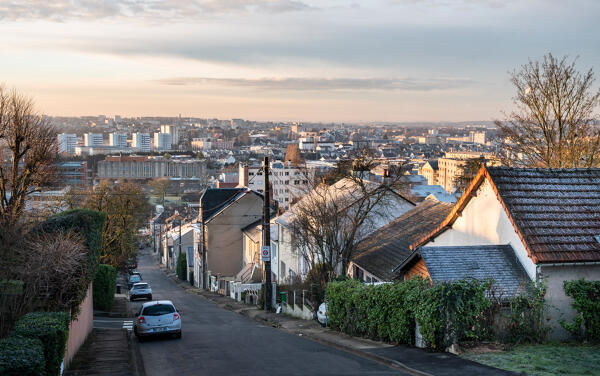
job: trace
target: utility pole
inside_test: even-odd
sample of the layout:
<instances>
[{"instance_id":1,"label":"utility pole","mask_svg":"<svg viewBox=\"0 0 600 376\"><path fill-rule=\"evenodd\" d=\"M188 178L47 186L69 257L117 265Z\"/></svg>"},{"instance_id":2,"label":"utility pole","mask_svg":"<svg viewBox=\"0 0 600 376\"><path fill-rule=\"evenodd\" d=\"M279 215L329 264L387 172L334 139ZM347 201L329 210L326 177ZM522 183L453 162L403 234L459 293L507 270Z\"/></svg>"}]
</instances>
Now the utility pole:
<instances>
[{"instance_id":1,"label":"utility pole","mask_svg":"<svg viewBox=\"0 0 600 376\"><path fill-rule=\"evenodd\" d=\"M263 168L264 180L264 198L262 234L263 236L263 247L262 254L264 262L265 272L265 311L271 311L272 295L271 268L270 226L270 199L269 176L269 162L268 157L264 157L264 164Z\"/></svg>"}]
</instances>

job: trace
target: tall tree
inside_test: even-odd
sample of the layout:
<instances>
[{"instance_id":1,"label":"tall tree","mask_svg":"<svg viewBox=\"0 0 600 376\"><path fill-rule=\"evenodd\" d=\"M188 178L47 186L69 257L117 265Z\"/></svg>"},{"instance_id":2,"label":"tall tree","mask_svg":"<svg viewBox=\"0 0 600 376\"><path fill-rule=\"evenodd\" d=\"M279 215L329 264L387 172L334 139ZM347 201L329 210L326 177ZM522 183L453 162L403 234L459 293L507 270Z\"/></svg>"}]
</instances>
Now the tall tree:
<instances>
[{"instance_id":1,"label":"tall tree","mask_svg":"<svg viewBox=\"0 0 600 376\"><path fill-rule=\"evenodd\" d=\"M137 254L137 230L145 225L150 209L149 203L142 187L136 184L124 182L114 185L104 181L88 196L84 204L86 208L106 213L102 237L102 250L101 261L122 270L129 259Z\"/></svg>"},{"instance_id":2,"label":"tall tree","mask_svg":"<svg viewBox=\"0 0 600 376\"><path fill-rule=\"evenodd\" d=\"M7 90L4 86L0 86L0 220L6 223L15 223L23 213L27 197L38 190L42 186L49 184L53 178L52 167L54 161L57 157L57 145L56 132L46 119L35 112L34 105L32 99L19 93L15 90Z\"/></svg>"},{"instance_id":3,"label":"tall tree","mask_svg":"<svg viewBox=\"0 0 600 376\"><path fill-rule=\"evenodd\" d=\"M600 101L600 90L594 91L592 87L595 80L593 69L582 73L575 68L575 61L569 62L566 56L559 59L548 53L541 62L532 61L511 73L511 80L517 91L513 101L518 108L502 121L496 121L497 125L508 139L507 147L510 153L506 163L518 166L560 168L592 167L600 165L600 127L597 121L599 115L594 112Z\"/></svg>"}]
</instances>

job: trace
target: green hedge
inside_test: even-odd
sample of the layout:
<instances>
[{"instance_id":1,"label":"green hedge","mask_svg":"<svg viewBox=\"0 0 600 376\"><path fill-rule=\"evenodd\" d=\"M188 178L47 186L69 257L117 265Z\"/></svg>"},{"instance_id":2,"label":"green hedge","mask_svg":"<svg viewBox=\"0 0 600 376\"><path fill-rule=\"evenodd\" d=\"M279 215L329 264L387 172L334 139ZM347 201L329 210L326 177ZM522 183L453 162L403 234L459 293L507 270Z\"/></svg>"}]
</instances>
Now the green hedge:
<instances>
[{"instance_id":1,"label":"green hedge","mask_svg":"<svg viewBox=\"0 0 600 376\"><path fill-rule=\"evenodd\" d=\"M330 326L354 336L360 336L397 343L414 343L415 323L419 324L421 333L428 347L432 349L442 349L457 340L470 339L480 339L486 335L486 325L481 321L482 315L491 304L484 294L490 284L474 280L435 284L431 285L428 281L420 279L412 279L407 282L377 285L366 285L356 281L330 282L327 287L327 297Z\"/></svg>"},{"instance_id":2,"label":"green hedge","mask_svg":"<svg viewBox=\"0 0 600 376\"><path fill-rule=\"evenodd\" d=\"M9 337L0 340L0 375L9 376L36 376L45 374L45 368L44 347L40 340L31 338Z\"/></svg>"},{"instance_id":3,"label":"green hedge","mask_svg":"<svg viewBox=\"0 0 600 376\"><path fill-rule=\"evenodd\" d=\"M176 272L180 280L186 280L187 278L187 273L186 273L188 268L186 256L186 252L182 251L177 259Z\"/></svg>"},{"instance_id":4,"label":"green hedge","mask_svg":"<svg viewBox=\"0 0 600 376\"><path fill-rule=\"evenodd\" d=\"M563 320L561 324L574 335L582 337L590 341L596 342L600 341L600 281L587 281L581 278L580 280L564 281L564 286L565 294L573 299L571 305L577 312L573 323L567 323Z\"/></svg>"},{"instance_id":5,"label":"green hedge","mask_svg":"<svg viewBox=\"0 0 600 376\"><path fill-rule=\"evenodd\" d=\"M64 357L65 348L68 336L70 316L67 312L33 312L25 315L18 321L11 332L11 336L16 337L21 337L38 339L43 343L46 373L47 376L54 376L59 374L62 361Z\"/></svg>"},{"instance_id":6,"label":"green hedge","mask_svg":"<svg viewBox=\"0 0 600 376\"><path fill-rule=\"evenodd\" d=\"M93 296L94 308L108 311L111 309L114 302L114 297L116 289L116 282L117 270L113 266L105 264L99 264L94 281L93 288Z\"/></svg>"}]
</instances>

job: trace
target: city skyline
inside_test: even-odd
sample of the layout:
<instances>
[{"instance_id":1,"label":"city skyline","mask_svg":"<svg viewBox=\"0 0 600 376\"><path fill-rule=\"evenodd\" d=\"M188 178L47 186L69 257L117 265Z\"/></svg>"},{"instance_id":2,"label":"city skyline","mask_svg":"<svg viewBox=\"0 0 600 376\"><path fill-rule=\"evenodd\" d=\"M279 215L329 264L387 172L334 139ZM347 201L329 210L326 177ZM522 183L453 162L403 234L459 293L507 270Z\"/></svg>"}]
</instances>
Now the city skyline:
<instances>
[{"instance_id":1,"label":"city skyline","mask_svg":"<svg viewBox=\"0 0 600 376\"><path fill-rule=\"evenodd\" d=\"M164 0L142 3L123 1L88 2L70 1L41 2L34 0L0 4L0 31L5 36L0 56L1 82L33 96L41 112L51 115L76 116L98 114L129 116L190 116L208 118L247 118L259 120L343 122L488 121L502 116L502 111L510 111L513 92L507 72L548 53L578 57L577 65L582 71L598 65L600 51L591 47L600 41L594 16L600 13L600 3L580 0L565 4L559 1L459 1L379 0L366 2L269 0L196 1L186 2Z\"/></svg>"}]
</instances>

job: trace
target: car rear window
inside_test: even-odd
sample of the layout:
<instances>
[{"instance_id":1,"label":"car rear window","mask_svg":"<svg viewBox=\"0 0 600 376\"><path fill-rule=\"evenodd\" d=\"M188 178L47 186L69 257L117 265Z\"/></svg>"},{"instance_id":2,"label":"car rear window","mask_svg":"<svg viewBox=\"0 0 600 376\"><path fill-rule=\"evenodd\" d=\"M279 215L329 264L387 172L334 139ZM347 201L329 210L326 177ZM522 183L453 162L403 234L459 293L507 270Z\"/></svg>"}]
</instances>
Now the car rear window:
<instances>
[{"instance_id":1,"label":"car rear window","mask_svg":"<svg viewBox=\"0 0 600 376\"><path fill-rule=\"evenodd\" d=\"M143 309L142 315L151 316L158 316L166 314L174 313L175 312L175 308L171 305L167 304L155 304L157 305L152 305L147 307Z\"/></svg>"},{"instance_id":2,"label":"car rear window","mask_svg":"<svg viewBox=\"0 0 600 376\"><path fill-rule=\"evenodd\" d=\"M134 282L138 281L142 280L141 279L139 275L134 275L130 277L130 281Z\"/></svg>"},{"instance_id":3,"label":"car rear window","mask_svg":"<svg viewBox=\"0 0 600 376\"><path fill-rule=\"evenodd\" d=\"M135 286L134 284L134 289L144 289L148 288L148 284L136 284Z\"/></svg>"}]
</instances>

